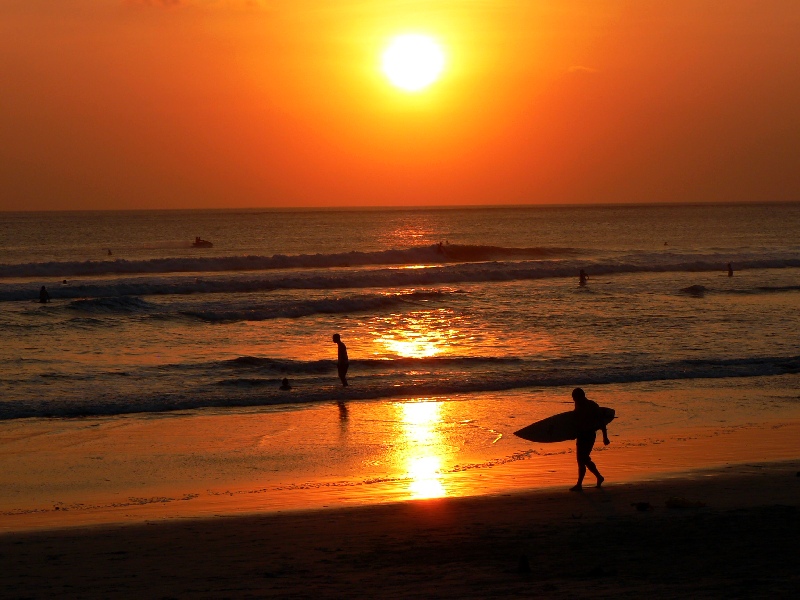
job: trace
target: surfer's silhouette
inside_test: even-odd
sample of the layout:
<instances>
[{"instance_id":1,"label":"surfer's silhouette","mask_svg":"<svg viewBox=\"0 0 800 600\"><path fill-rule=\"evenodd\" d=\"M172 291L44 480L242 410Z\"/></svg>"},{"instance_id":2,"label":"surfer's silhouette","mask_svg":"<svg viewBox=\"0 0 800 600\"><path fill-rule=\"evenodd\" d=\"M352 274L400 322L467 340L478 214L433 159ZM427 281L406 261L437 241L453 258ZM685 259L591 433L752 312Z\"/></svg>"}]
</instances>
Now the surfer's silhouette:
<instances>
[{"instance_id":1,"label":"surfer's silhouette","mask_svg":"<svg viewBox=\"0 0 800 600\"><path fill-rule=\"evenodd\" d=\"M730 264L729 262L727 265L728 275L728 277L733 277L734 273L731 262Z\"/></svg>"},{"instance_id":2,"label":"surfer's silhouette","mask_svg":"<svg viewBox=\"0 0 800 600\"><path fill-rule=\"evenodd\" d=\"M338 374L343 386L348 386L347 378L346 377L349 366L349 361L346 346L341 340L340 334L337 333L332 336L333 341L338 345L338 353L337 366Z\"/></svg>"},{"instance_id":3,"label":"surfer's silhouette","mask_svg":"<svg viewBox=\"0 0 800 600\"><path fill-rule=\"evenodd\" d=\"M587 282L588 278L588 276L584 269L580 269L579 274L579 285L581 286L585 286Z\"/></svg>"},{"instance_id":4,"label":"surfer's silhouette","mask_svg":"<svg viewBox=\"0 0 800 600\"><path fill-rule=\"evenodd\" d=\"M292 387L289 382L288 378L283 378L281 385L279 388L281 390L287 391L292 389Z\"/></svg>"},{"instance_id":5,"label":"surfer's silhouette","mask_svg":"<svg viewBox=\"0 0 800 600\"><path fill-rule=\"evenodd\" d=\"M39 302L42 303L48 303L50 300L50 296L45 286L41 286L41 288L39 292Z\"/></svg>"},{"instance_id":6,"label":"surfer's silhouette","mask_svg":"<svg viewBox=\"0 0 800 600\"><path fill-rule=\"evenodd\" d=\"M606 424L598 427L599 423L604 423L598 404L588 399L581 388L575 388L571 394L575 405L574 411L577 418L578 430L576 441L576 449L578 468L578 477L577 484L569 490L574 491L581 491L584 477L587 469L597 477L597 487L601 487L604 478L600 473L590 456L596 439L596 432L598 428L603 432L603 444L607 445L611 442L608 438Z\"/></svg>"}]
</instances>

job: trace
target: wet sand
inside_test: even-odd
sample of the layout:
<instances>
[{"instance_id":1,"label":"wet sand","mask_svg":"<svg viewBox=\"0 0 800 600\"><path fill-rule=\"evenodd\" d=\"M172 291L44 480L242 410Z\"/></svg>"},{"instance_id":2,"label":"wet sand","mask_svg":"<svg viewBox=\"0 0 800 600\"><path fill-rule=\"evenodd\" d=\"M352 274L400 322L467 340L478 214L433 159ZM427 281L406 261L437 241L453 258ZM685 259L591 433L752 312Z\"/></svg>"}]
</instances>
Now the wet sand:
<instances>
[{"instance_id":1,"label":"wet sand","mask_svg":"<svg viewBox=\"0 0 800 600\"><path fill-rule=\"evenodd\" d=\"M535 447L507 433L559 407L560 395L547 402L485 400L351 405L345 421L336 405L291 413L216 413L212 411L105 419L23 420L1 424L0 454L0 598L235 598L258 597L295 598L484 598L489 597L710 598L793 597L800 581L796 567L800 493L800 430L791 387L780 395L780 412L766 395L763 412L753 410L755 391L725 392L725 404L710 396L701 421L694 426L669 406L701 402L709 390L665 391L664 402L652 391L643 409L640 390L606 390L626 418L613 426L611 446L597 448L594 457L607 479L605 487L571 494L576 469L572 443Z\"/></svg>"},{"instance_id":2,"label":"wet sand","mask_svg":"<svg viewBox=\"0 0 800 600\"><path fill-rule=\"evenodd\" d=\"M608 598L790 598L800 587L797 552L800 529L800 460L777 463L741 465L656 481L615 484L574 494L562 489L466 498L447 498L315 511L302 511L210 519L193 519L0 534L1 596L5 598L241 598L250 597L309 598L485 598L489 597Z\"/></svg>"},{"instance_id":3,"label":"wet sand","mask_svg":"<svg viewBox=\"0 0 800 600\"><path fill-rule=\"evenodd\" d=\"M36 420L2 424L0 441L0 533L31 530L177 519L219 517L292 510L354 507L436 497L461 497L548 490L565 490L575 483L576 471L573 442L537 445L497 432L513 430L515 422L532 420L533 414L501 425L480 426L464 416L475 413L474 404L444 402L400 404L393 406L352 406L349 438L340 438L335 406L328 409L328 421L322 408L297 414L193 414L115 419ZM765 463L799 459L800 419L788 420L634 430L624 422L613 426L610 446L597 446L593 455L609 484L678 477L688 472L751 463ZM421 418L409 424L387 418L399 412ZM325 428L300 431L302 423L325 424ZM425 420L431 413L441 418L434 425Z\"/></svg>"}]
</instances>

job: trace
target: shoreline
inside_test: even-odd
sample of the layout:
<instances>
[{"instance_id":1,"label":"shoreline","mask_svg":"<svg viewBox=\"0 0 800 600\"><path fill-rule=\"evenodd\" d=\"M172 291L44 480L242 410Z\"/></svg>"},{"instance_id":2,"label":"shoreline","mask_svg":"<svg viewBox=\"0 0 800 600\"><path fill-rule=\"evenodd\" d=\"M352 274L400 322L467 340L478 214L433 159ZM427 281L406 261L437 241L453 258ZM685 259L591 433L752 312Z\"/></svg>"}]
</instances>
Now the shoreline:
<instances>
[{"instance_id":1,"label":"shoreline","mask_svg":"<svg viewBox=\"0 0 800 600\"><path fill-rule=\"evenodd\" d=\"M458 498L442 498L364 506L203 519L186 519L0 534L0 555L4 564L3 597L348 597L477 597L545 594L549 598L600 597L790 597L800 581L793 552L800 529L800 459L776 463L739 465L650 481L606 484L602 489L586 488L583 494L551 489Z\"/></svg>"},{"instance_id":2,"label":"shoreline","mask_svg":"<svg viewBox=\"0 0 800 600\"><path fill-rule=\"evenodd\" d=\"M428 499L450 500L522 494L561 493L573 485L576 472L572 443L548 444L550 451L540 455L537 450L523 452L497 462L463 466L446 473L427 473L382 479L358 478L343 479L319 477L308 480L285 481L258 479L217 484L205 479L188 489L171 480L161 486L103 496L96 488L80 502L30 505L0 511L0 533L48 531L146 523L277 515L303 511L361 508ZM646 444L636 439L618 441L607 447L596 446L593 456L606 480L604 487L647 484L653 482L700 479L755 464L770 465L790 464L799 459L794 442L800 435L800 421L787 423L768 422L726 428L698 428L690 431L682 430L680 436L665 435ZM588 473L585 485L592 489L594 477ZM152 439L149 430L145 439ZM528 443L519 440L523 448Z\"/></svg>"}]
</instances>

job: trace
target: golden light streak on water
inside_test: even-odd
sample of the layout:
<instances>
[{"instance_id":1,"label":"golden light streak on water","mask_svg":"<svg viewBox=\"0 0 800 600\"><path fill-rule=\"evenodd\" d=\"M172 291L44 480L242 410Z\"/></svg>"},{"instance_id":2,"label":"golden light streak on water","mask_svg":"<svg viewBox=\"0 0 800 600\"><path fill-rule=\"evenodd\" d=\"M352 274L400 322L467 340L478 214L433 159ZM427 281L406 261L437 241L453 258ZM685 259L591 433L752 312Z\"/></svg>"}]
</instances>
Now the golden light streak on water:
<instances>
[{"instance_id":1,"label":"golden light streak on water","mask_svg":"<svg viewBox=\"0 0 800 600\"><path fill-rule=\"evenodd\" d=\"M401 404L403 430L408 446L408 454L405 462L407 474L410 478L409 491L412 498L418 499L444 497L447 493L442 482L441 473L442 458L440 454L443 442L439 426L442 422L441 404L437 402L411 402Z\"/></svg>"},{"instance_id":2,"label":"golden light streak on water","mask_svg":"<svg viewBox=\"0 0 800 600\"><path fill-rule=\"evenodd\" d=\"M381 347L382 353L388 352L389 354L406 358L425 358L449 354L453 353L456 341L463 337L461 330L453 325L459 321L453 316L452 311L443 309L420 311L402 315L393 315L388 319L381 323L383 331L376 331L376 343Z\"/></svg>"}]
</instances>

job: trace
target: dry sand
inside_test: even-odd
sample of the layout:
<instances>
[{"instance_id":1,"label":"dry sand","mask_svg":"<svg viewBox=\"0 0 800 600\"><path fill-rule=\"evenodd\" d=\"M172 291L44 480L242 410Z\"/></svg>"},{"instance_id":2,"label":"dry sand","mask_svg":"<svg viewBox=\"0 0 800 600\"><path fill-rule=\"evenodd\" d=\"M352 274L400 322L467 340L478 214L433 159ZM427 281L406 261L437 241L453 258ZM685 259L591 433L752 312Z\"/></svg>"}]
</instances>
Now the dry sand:
<instances>
[{"instance_id":1,"label":"dry sand","mask_svg":"<svg viewBox=\"0 0 800 600\"><path fill-rule=\"evenodd\" d=\"M0 534L1 594L2 598L236 598L259 597L298 598L479 598L502 597L591 598L790 598L800 590L798 563L800 531L800 460L758 465L741 465L658 481L615 484L577 494L563 489L477 497L425 500L372 506L209 519L197 519ZM703 507L668 508L668 499L704 503Z\"/></svg>"}]
</instances>

